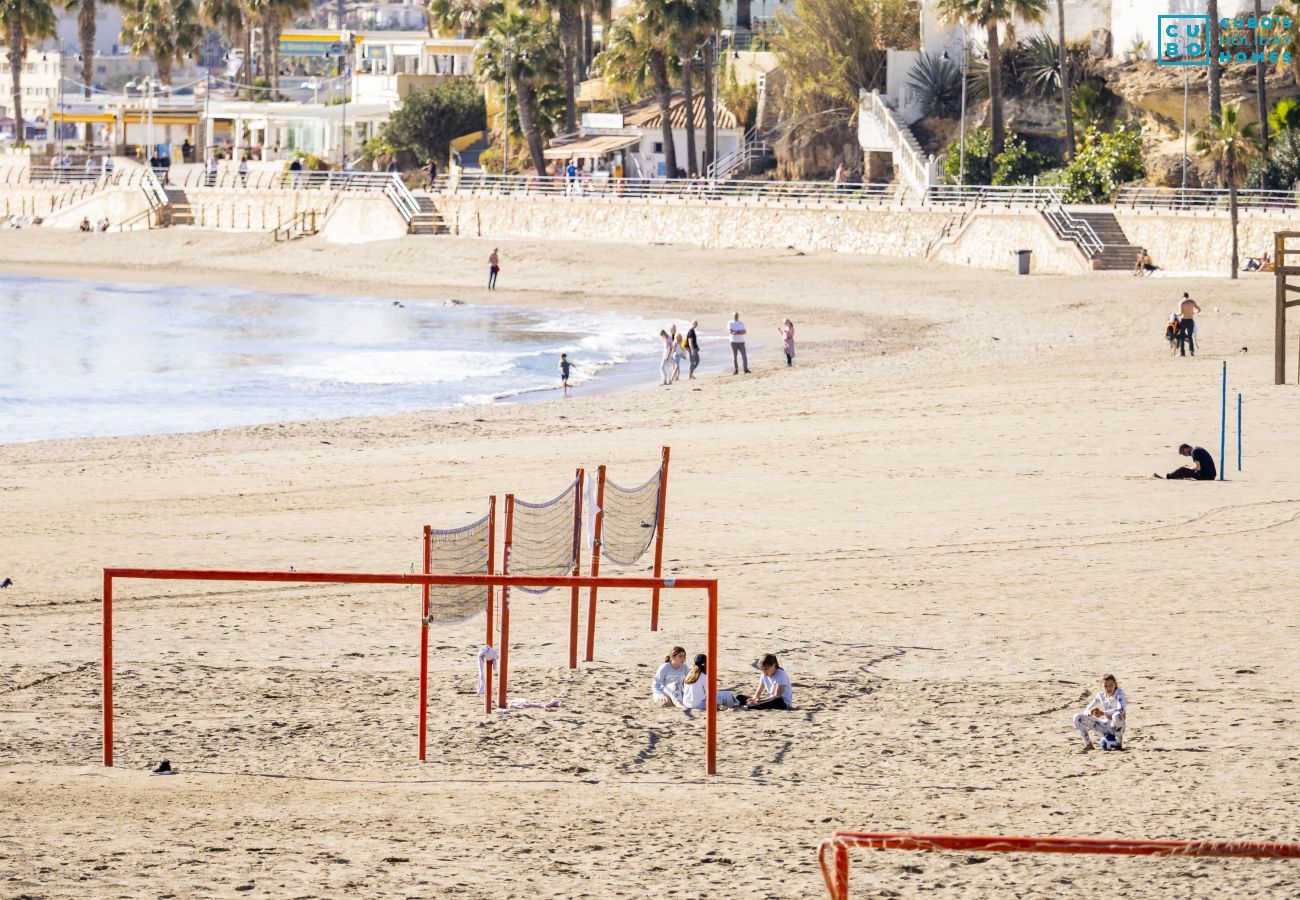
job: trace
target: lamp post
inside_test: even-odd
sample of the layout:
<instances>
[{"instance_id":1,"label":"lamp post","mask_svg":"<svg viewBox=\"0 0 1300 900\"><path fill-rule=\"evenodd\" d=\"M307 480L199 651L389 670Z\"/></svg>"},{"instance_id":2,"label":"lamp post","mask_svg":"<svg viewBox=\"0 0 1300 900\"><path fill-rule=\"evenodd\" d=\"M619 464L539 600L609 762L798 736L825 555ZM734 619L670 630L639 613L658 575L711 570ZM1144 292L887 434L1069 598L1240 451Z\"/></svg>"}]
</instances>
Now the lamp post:
<instances>
[{"instance_id":1,"label":"lamp post","mask_svg":"<svg viewBox=\"0 0 1300 900\"><path fill-rule=\"evenodd\" d=\"M967 77L968 54L967 49L967 36L964 27L961 32L962 39L960 72L961 84L960 119L960 155L959 186L964 186L966 127ZM949 53L945 49L941 58L945 61L951 61Z\"/></svg>"},{"instance_id":2,"label":"lamp post","mask_svg":"<svg viewBox=\"0 0 1300 900\"><path fill-rule=\"evenodd\" d=\"M1183 142L1182 165L1182 176L1181 187L1184 192L1187 187L1188 139L1188 131L1187 127L1188 121L1188 70L1184 67L1184 93L1183 116Z\"/></svg>"},{"instance_id":3,"label":"lamp post","mask_svg":"<svg viewBox=\"0 0 1300 900\"><path fill-rule=\"evenodd\" d=\"M156 88L159 83L153 76L145 75L140 77L139 81L129 81L125 86L126 91L138 90L144 93L146 116L146 138L150 156L145 158L151 158L155 151L154 144L154 131L153 106Z\"/></svg>"},{"instance_id":4,"label":"lamp post","mask_svg":"<svg viewBox=\"0 0 1300 900\"><path fill-rule=\"evenodd\" d=\"M505 100L503 114L503 176L508 175L509 155L509 114L511 69L512 61L512 50L508 44L504 51L504 94Z\"/></svg>"}]
</instances>

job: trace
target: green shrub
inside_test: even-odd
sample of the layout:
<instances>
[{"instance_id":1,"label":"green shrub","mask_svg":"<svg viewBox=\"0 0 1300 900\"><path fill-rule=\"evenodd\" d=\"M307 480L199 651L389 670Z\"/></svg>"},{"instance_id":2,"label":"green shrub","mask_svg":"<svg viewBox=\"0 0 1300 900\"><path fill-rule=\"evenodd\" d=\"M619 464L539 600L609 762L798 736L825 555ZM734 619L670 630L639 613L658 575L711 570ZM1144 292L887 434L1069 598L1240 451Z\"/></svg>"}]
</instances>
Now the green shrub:
<instances>
[{"instance_id":1,"label":"green shrub","mask_svg":"<svg viewBox=\"0 0 1300 900\"><path fill-rule=\"evenodd\" d=\"M1013 133L1007 135L1003 152L991 160L991 129L978 129L966 135L966 154L965 183L969 185L1009 185L1030 183L1034 177L1054 164L1055 160L1050 156L1029 150L1024 140ZM959 140L949 143L943 168L949 184L958 184L961 170L961 145Z\"/></svg>"},{"instance_id":2,"label":"green shrub","mask_svg":"<svg viewBox=\"0 0 1300 900\"><path fill-rule=\"evenodd\" d=\"M471 79L454 79L424 90L414 91L405 98L401 107L393 113L383 132L383 137L393 149L412 151L420 161L430 158L446 160L452 139L486 128L486 112L482 92Z\"/></svg>"},{"instance_id":3,"label":"green shrub","mask_svg":"<svg viewBox=\"0 0 1300 900\"><path fill-rule=\"evenodd\" d=\"M957 64L936 54L922 53L909 73L908 85L918 93L924 111L927 116L936 116L955 119L960 113L961 103L961 74Z\"/></svg>"},{"instance_id":4,"label":"green shrub","mask_svg":"<svg viewBox=\"0 0 1300 900\"><path fill-rule=\"evenodd\" d=\"M1141 177L1143 173L1141 137L1139 131L1121 126L1111 132L1101 132L1094 128L1087 129L1080 141L1080 147L1065 170L1066 201L1073 203L1107 203L1120 185Z\"/></svg>"}]
</instances>

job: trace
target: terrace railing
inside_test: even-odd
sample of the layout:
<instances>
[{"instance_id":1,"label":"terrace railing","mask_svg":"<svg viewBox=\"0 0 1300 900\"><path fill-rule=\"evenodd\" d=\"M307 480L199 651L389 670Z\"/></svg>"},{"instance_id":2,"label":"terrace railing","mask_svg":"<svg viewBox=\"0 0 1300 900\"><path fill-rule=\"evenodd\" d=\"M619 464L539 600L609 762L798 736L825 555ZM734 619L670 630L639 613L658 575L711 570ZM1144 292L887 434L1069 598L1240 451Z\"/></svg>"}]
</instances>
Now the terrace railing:
<instances>
[{"instance_id":1,"label":"terrace railing","mask_svg":"<svg viewBox=\"0 0 1300 900\"><path fill-rule=\"evenodd\" d=\"M899 201L898 186L893 184L847 183L838 185L825 181L792 182L788 181L711 181L707 179L652 179L587 177L570 180L562 176L539 176L463 173L454 182L443 175L438 177L433 193L451 195L569 197L610 201L629 199L642 200L788 202L826 204L859 204L882 205Z\"/></svg>"},{"instance_id":2,"label":"terrace railing","mask_svg":"<svg viewBox=\"0 0 1300 900\"><path fill-rule=\"evenodd\" d=\"M221 168L216 171L209 171L197 166L191 166L178 177L174 172L169 181L183 188L211 187L253 191L311 190L388 193L400 185L402 191L406 190L397 174L331 170L327 171L304 170L295 172L290 171L257 169L242 173L230 168Z\"/></svg>"},{"instance_id":3,"label":"terrace railing","mask_svg":"<svg viewBox=\"0 0 1300 900\"><path fill-rule=\"evenodd\" d=\"M1226 210L1229 205L1229 193L1227 189L1191 189L1164 187L1123 187L1117 194L1114 205L1118 208L1165 210ZM1285 190L1239 189L1236 194L1239 208L1285 210L1294 210L1300 207L1300 192Z\"/></svg>"},{"instance_id":4,"label":"terrace railing","mask_svg":"<svg viewBox=\"0 0 1300 900\"><path fill-rule=\"evenodd\" d=\"M1052 207L1047 207L1042 212L1054 231L1060 238L1074 242L1090 260L1101 255L1105 246L1093 227L1087 220L1075 216L1063 205L1059 203Z\"/></svg>"}]
</instances>

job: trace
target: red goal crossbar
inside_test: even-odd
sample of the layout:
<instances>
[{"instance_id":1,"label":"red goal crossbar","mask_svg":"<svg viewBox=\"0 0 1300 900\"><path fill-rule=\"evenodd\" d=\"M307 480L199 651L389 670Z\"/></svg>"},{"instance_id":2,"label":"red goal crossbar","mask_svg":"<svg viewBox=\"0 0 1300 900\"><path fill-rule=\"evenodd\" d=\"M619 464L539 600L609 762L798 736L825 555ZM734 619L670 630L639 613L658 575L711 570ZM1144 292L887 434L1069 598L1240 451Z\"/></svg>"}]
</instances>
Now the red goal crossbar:
<instances>
[{"instance_id":1,"label":"red goal crossbar","mask_svg":"<svg viewBox=\"0 0 1300 900\"><path fill-rule=\"evenodd\" d=\"M113 596L115 579L202 581L286 582L305 584L375 584L428 586L477 585L487 588L513 586L536 587L569 587L576 591L584 587L651 589L691 589L707 591L707 653L710 660L717 660L718 602L718 583L716 579L682 578L489 575L353 573L127 568L104 568L103 573L103 655L102 659L103 713L103 760L105 766L113 766ZM706 773L716 775L717 689L717 664L713 663L707 674L706 723ZM419 744L424 744L422 708Z\"/></svg>"},{"instance_id":2,"label":"red goal crossbar","mask_svg":"<svg viewBox=\"0 0 1300 900\"><path fill-rule=\"evenodd\" d=\"M869 833L838 831L818 846L818 860L831 900L849 900L849 849L858 847L882 850L1051 853L1070 854L1211 857L1300 858L1300 843L1222 839L1194 840L1163 840L1073 837L946 835L900 833Z\"/></svg>"}]
</instances>

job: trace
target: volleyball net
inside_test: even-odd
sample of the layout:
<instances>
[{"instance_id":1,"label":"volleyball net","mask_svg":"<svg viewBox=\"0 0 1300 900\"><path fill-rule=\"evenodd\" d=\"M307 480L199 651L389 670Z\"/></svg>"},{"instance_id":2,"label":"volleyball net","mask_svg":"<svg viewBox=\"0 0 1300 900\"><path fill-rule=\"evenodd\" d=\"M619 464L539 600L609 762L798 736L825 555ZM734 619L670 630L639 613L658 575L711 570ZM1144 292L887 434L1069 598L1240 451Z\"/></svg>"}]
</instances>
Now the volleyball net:
<instances>
[{"instance_id":1,"label":"volleyball net","mask_svg":"<svg viewBox=\"0 0 1300 900\"><path fill-rule=\"evenodd\" d=\"M1184 840L1162 840L1078 837L949 835L837 831L818 846L818 860L831 900L849 900L850 850L856 848L884 850L1067 854L1192 857L1300 858L1300 843L1228 839Z\"/></svg>"},{"instance_id":2,"label":"volleyball net","mask_svg":"<svg viewBox=\"0 0 1300 900\"><path fill-rule=\"evenodd\" d=\"M164 569L160 568L105 568L103 572L102 633L103 764L113 767L115 745L114 722L114 601L117 584L126 579L221 582L271 582L301 584L353 584L409 586L428 588L467 588L484 595L499 586L504 596L511 587L536 589L568 587L575 591L582 587L653 588L704 591L707 596L706 651L711 659L717 659L718 613L718 583L716 579L685 578L655 579L640 577L527 576L492 574L471 575L447 573L390 573ZM707 675L705 767L707 775L716 773L717 719L717 667L713 665ZM425 711L427 696L422 693L418 729L419 758L424 759L427 722ZM427 636L427 617L422 617L423 631Z\"/></svg>"},{"instance_id":3,"label":"volleyball net","mask_svg":"<svg viewBox=\"0 0 1300 900\"><path fill-rule=\"evenodd\" d=\"M591 573L593 577L600 575L602 558L619 567L636 566L653 547L652 577L661 578L665 526L666 494L670 448L662 447L661 464L650 477L635 487L624 487L607 477L607 466L599 465L595 482L588 496L588 520L591 524ZM598 590L593 586L588 597L585 661L593 661L596 627ZM660 588L652 588L650 620L650 631L658 631Z\"/></svg>"}]
</instances>

